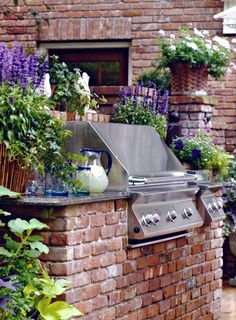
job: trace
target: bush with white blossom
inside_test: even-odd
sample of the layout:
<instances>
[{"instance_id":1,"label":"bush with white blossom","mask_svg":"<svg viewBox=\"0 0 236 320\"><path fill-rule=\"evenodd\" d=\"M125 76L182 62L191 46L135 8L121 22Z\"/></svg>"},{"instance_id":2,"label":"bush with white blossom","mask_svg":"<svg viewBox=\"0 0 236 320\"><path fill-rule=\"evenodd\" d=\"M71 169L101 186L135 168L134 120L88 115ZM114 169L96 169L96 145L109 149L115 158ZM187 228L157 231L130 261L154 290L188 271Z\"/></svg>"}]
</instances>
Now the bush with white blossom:
<instances>
[{"instance_id":1,"label":"bush with white blossom","mask_svg":"<svg viewBox=\"0 0 236 320\"><path fill-rule=\"evenodd\" d=\"M207 66L209 75L216 79L217 79L226 73L236 69L235 64L231 61L235 52L227 39L218 36L210 37L209 31L205 30L201 31L196 28L192 30L188 28L180 28L180 33L178 37L174 34L169 34L162 30L159 31L158 43L160 47L160 51L161 55L158 66L162 68L169 67L178 62L185 62L189 64L193 67L198 67L203 64Z\"/></svg>"}]
</instances>

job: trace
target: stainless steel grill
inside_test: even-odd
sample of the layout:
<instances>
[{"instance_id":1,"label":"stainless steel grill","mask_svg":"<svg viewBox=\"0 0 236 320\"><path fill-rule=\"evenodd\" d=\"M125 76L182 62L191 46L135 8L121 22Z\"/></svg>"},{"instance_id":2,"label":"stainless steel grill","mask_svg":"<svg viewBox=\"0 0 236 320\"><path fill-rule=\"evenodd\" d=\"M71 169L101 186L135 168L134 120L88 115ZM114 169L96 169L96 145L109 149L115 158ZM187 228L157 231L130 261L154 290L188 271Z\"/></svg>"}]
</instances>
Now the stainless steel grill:
<instances>
[{"instance_id":1,"label":"stainless steel grill","mask_svg":"<svg viewBox=\"0 0 236 320\"><path fill-rule=\"evenodd\" d=\"M81 148L88 148L105 149L111 153L113 164L109 176L109 185L108 190L121 191L130 191L131 197L129 202L128 219L128 235L130 247L141 246L146 244L184 236L193 228L203 225L203 221L195 205L196 195L200 188L196 184L196 176L191 174L187 174L182 165L151 126L130 125L107 123L73 122L68 122L68 128L74 133L68 141L66 148L68 151L78 153Z\"/></svg>"}]
</instances>

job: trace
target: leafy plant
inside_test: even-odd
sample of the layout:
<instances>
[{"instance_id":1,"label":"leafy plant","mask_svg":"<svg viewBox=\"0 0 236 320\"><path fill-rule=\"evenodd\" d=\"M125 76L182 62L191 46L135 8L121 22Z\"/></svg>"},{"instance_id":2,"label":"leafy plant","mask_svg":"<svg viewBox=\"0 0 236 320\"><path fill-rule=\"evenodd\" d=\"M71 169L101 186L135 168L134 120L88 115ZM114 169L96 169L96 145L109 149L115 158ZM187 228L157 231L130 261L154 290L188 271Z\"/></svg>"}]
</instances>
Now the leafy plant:
<instances>
[{"instance_id":1,"label":"leafy plant","mask_svg":"<svg viewBox=\"0 0 236 320\"><path fill-rule=\"evenodd\" d=\"M51 116L49 113L50 108L54 107L54 103L44 95L44 86L48 65L45 59L37 53L32 53L27 54L22 46L14 46L13 50L8 50L5 45L1 44L0 49L0 143L6 146L7 150L7 154L10 159L17 159L22 167L30 167L42 174L46 171L57 175L64 180L69 181L71 172L76 168L68 160L68 156L64 150L64 145L67 138L72 132L64 129L64 122Z\"/></svg>"},{"instance_id":2,"label":"leafy plant","mask_svg":"<svg viewBox=\"0 0 236 320\"><path fill-rule=\"evenodd\" d=\"M166 116L168 105L168 91L165 91L163 95L161 95L161 90L151 89L152 84L153 83L149 82L148 87L144 93L144 88L142 82L141 84L137 83L134 89L130 88L123 88L120 95L122 101L116 105L115 112L114 116L113 116L111 121L121 123L132 124L149 125L153 126L158 133L164 138L166 137L167 129L167 123Z\"/></svg>"},{"instance_id":3,"label":"leafy plant","mask_svg":"<svg viewBox=\"0 0 236 320\"><path fill-rule=\"evenodd\" d=\"M63 301L59 301L53 302L53 299L64 292L68 286L69 282L63 279L54 279L49 277L38 258L43 253L48 253L48 247L42 243L42 237L34 234L33 231L41 230L48 227L33 217L29 222L18 218L11 220L5 224L0 219L1 223L4 228L8 227L8 231L4 236L5 243L4 247L0 247L0 256L1 260L0 273L0 318L4 320L27 320L31 319L44 320L52 320L69 319L74 316L78 316L82 315L79 310ZM0 214L9 215L9 214L0 209ZM9 234L9 231L13 236L12 238Z\"/></svg>"},{"instance_id":4,"label":"leafy plant","mask_svg":"<svg viewBox=\"0 0 236 320\"><path fill-rule=\"evenodd\" d=\"M66 63L59 61L59 57L55 55L51 57L49 68L50 80L51 84L55 86L51 99L55 102L59 109L64 109L70 112L78 112L79 115L84 115L85 108L96 109L98 104L105 101L104 97L99 98L96 94L90 92L88 85L89 76L85 73L81 73L79 69L70 70Z\"/></svg>"},{"instance_id":5,"label":"leafy plant","mask_svg":"<svg viewBox=\"0 0 236 320\"><path fill-rule=\"evenodd\" d=\"M221 180L227 177L230 164L231 155L226 152L218 146L214 145L211 137L205 130L201 130L194 136L190 136L178 137L174 138L171 147L172 150L181 162L190 164L193 169L206 169L213 170L214 174L218 175L218 180Z\"/></svg>"},{"instance_id":6,"label":"leafy plant","mask_svg":"<svg viewBox=\"0 0 236 320\"><path fill-rule=\"evenodd\" d=\"M232 50L229 43L226 39L216 36L211 38L208 31L205 30L201 31L195 28L192 31L187 28L180 28L178 37L174 34L168 34L162 30L159 31L158 45L160 49L161 56L158 62L159 64L158 68L164 68L169 67L177 62L185 62L194 67L197 67L203 64L207 66L209 75L216 79L225 74L232 59L233 48ZM232 62L231 67L235 70L235 66Z\"/></svg>"},{"instance_id":7,"label":"leafy plant","mask_svg":"<svg viewBox=\"0 0 236 320\"><path fill-rule=\"evenodd\" d=\"M142 71L138 77L137 76L137 80L139 83L143 82L143 84L146 88L147 87L149 82L150 82L162 91L169 90L170 90L170 72L167 70L162 71L156 68L154 68L148 71Z\"/></svg>"}]
</instances>

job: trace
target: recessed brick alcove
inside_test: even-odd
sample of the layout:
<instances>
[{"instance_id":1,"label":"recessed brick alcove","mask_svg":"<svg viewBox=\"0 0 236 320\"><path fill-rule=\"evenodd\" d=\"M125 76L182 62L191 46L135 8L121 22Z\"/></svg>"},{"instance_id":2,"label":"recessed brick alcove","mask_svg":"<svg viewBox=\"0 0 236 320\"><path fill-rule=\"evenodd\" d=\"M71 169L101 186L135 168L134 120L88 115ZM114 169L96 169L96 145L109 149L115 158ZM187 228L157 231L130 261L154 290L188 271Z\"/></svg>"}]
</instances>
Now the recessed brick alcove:
<instances>
[{"instance_id":1,"label":"recessed brick alcove","mask_svg":"<svg viewBox=\"0 0 236 320\"><path fill-rule=\"evenodd\" d=\"M0 205L15 213L15 216L36 217L48 224L49 230L42 232L45 243L50 247L50 253L41 257L53 276L63 277L71 280L70 288L62 298L78 306L85 315L80 319L89 320L107 320L118 319L137 320L141 319L164 320L179 319L177 320L215 319L220 306L222 281L222 246L223 242L220 223L214 223L210 226L195 229L193 235L139 248L127 249L127 198L119 199L115 198L109 201L99 200L88 203L84 199L68 205L61 199L61 205L54 206L53 204L45 206L27 203Z\"/></svg>"}]
</instances>

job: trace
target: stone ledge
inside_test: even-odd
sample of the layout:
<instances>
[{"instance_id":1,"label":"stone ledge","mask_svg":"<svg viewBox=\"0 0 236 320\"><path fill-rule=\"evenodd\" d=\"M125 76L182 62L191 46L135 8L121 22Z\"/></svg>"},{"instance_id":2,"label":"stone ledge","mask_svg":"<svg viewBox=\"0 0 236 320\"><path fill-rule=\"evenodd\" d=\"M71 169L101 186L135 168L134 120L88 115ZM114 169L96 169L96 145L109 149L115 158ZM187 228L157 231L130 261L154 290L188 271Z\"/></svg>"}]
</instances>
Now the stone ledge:
<instances>
[{"instance_id":1,"label":"stone ledge","mask_svg":"<svg viewBox=\"0 0 236 320\"><path fill-rule=\"evenodd\" d=\"M0 198L0 204L3 205L32 206L55 207L59 207L71 205L82 204L96 202L107 201L121 199L127 199L131 196L129 192L121 192L117 191L117 192L108 191L103 193L86 196L69 197L47 197L43 196L27 197L22 197L18 199L10 198Z\"/></svg>"},{"instance_id":2,"label":"stone ledge","mask_svg":"<svg viewBox=\"0 0 236 320\"><path fill-rule=\"evenodd\" d=\"M218 101L215 97L211 96L170 96L170 100L169 98L170 104L199 104L210 105L214 105L212 106L218 105Z\"/></svg>"}]
</instances>

